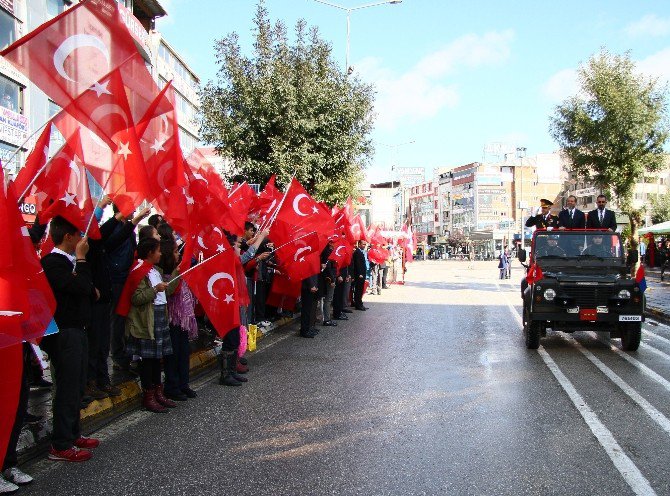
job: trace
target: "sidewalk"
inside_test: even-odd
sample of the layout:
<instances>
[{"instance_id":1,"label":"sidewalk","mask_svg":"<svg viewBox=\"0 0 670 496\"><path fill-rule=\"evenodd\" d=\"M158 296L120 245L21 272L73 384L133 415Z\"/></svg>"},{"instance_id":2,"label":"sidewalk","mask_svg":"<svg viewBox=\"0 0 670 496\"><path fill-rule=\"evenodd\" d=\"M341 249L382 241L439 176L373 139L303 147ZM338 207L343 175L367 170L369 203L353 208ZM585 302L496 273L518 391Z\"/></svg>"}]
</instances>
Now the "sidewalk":
<instances>
[{"instance_id":1,"label":"sidewalk","mask_svg":"<svg viewBox=\"0 0 670 496\"><path fill-rule=\"evenodd\" d=\"M660 268L653 268L645 267L645 271L647 284L646 296L647 310L650 315L670 322L670 273L664 274L664 281L660 281Z\"/></svg>"},{"instance_id":2,"label":"sidewalk","mask_svg":"<svg viewBox=\"0 0 670 496\"><path fill-rule=\"evenodd\" d=\"M141 390L138 378L128 372L113 371L111 358L108 362L112 383L122 390L122 395L91 402L86 409L81 410L82 430L87 433L106 422L132 410L139 408L141 401ZM21 433L17 449L20 459L24 461L42 454L48 449L52 426L51 413L52 390L33 390L30 393L28 411L33 414L42 416L43 420L33 425L25 425ZM216 359L219 348L215 346L210 347L192 352L190 358L190 371L192 380L197 375L210 370L216 366ZM257 342L261 340L270 333L293 322L295 318L285 317L274 322L266 328L258 328ZM44 371L44 378L51 381L49 369Z\"/></svg>"}]
</instances>

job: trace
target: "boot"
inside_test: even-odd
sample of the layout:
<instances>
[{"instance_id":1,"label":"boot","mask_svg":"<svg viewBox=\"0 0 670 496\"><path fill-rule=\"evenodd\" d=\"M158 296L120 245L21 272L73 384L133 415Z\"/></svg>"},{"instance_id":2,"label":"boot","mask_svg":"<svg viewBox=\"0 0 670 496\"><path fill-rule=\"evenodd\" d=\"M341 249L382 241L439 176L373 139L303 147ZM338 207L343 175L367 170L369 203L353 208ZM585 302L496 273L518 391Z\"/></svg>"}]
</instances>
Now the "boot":
<instances>
[{"instance_id":1,"label":"boot","mask_svg":"<svg viewBox=\"0 0 670 496\"><path fill-rule=\"evenodd\" d=\"M232 352L229 359L231 363L229 365L230 372L233 378L239 382L243 383L248 382L247 378L237 373L238 361L238 356L237 352Z\"/></svg>"},{"instance_id":2,"label":"boot","mask_svg":"<svg viewBox=\"0 0 670 496\"><path fill-rule=\"evenodd\" d=\"M163 384L158 385L154 386L155 396L157 402L164 407L174 408L178 405L175 402L165 397L163 390Z\"/></svg>"},{"instance_id":3,"label":"boot","mask_svg":"<svg viewBox=\"0 0 670 496\"><path fill-rule=\"evenodd\" d=\"M233 386L240 386L243 384L234 378L231 373L229 365L230 360L229 359L230 353L222 350L220 357L220 362L221 372L219 382L220 385Z\"/></svg>"},{"instance_id":4,"label":"boot","mask_svg":"<svg viewBox=\"0 0 670 496\"><path fill-rule=\"evenodd\" d=\"M249 369L249 367L241 362L238 358L236 365L236 373L239 374L244 374L248 373Z\"/></svg>"},{"instance_id":5,"label":"boot","mask_svg":"<svg viewBox=\"0 0 670 496\"><path fill-rule=\"evenodd\" d=\"M142 406L149 411L156 413L164 413L168 410L156 401L154 387L149 389L143 389L143 397Z\"/></svg>"}]
</instances>

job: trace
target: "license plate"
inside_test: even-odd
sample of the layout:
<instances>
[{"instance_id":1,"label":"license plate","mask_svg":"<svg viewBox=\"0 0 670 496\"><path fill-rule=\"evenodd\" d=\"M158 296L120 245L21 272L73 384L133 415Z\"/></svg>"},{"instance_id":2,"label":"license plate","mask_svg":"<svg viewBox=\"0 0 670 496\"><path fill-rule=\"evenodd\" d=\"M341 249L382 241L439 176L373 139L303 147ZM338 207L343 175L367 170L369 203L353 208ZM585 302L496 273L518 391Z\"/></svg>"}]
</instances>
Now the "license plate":
<instances>
[{"instance_id":1,"label":"license plate","mask_svg":"<svg viewBox=\"0 0 670 496\"><path fill-rule=\"evenodd\" d=\"M640 315L620 315L619 317L619 321L622 322L641 322L642 320L642 316Z\"/></svg>"}]
</instances>

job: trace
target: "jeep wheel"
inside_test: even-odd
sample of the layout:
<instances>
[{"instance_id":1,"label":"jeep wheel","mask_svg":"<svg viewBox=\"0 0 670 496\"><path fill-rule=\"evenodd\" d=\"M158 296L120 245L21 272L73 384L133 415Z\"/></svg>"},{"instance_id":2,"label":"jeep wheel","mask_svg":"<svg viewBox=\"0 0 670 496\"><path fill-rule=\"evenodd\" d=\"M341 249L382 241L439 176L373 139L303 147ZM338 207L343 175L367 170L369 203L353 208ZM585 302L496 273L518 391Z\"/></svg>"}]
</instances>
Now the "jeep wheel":
<instances>
[{"instance_id":1,"label":"jeep wheel","mask_svg":"<svg viewBox=\"0 0 670 496\"><path fill-rule=\"evenodd\" d=\"M638 349L641 339L641 323L633 323L621 327L621 335L622 349L625 351L635 351Z\"/></svg>"},{"instance_id":2,"label":"jeep wheel","mask_svg":"<svg viewBox=\"0 0 670 496\"><path fill-rule=\"evenodd\" d=\"M542 332L542 326L540 322L536 321L528 320L528 321L525 327L525 337L526 345L527 349L538 349Z\"/></svg>"}]
</instances>

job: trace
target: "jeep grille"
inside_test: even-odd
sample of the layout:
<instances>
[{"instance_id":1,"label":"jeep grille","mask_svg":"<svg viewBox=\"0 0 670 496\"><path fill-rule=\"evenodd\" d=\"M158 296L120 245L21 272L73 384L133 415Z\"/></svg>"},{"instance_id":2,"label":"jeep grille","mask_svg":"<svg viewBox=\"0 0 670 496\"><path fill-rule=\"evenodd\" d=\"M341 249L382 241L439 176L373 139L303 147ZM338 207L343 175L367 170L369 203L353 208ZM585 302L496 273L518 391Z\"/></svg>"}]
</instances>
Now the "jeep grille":
<instances>
[{"instance_id":1,"label":"jeep grille","mask_svg":"<svg viewBox=\"0 0 670 496\"><path fill-rule=\"evenodd\" d=\"M565 285L560 287L568 296L574 298L577 306L584 308L596 308L597 306L608 305L608 298L615 296L616 292L616 286L605 286L601 285L597 286L587 286Z\"/></svg>"}]
</instances>

